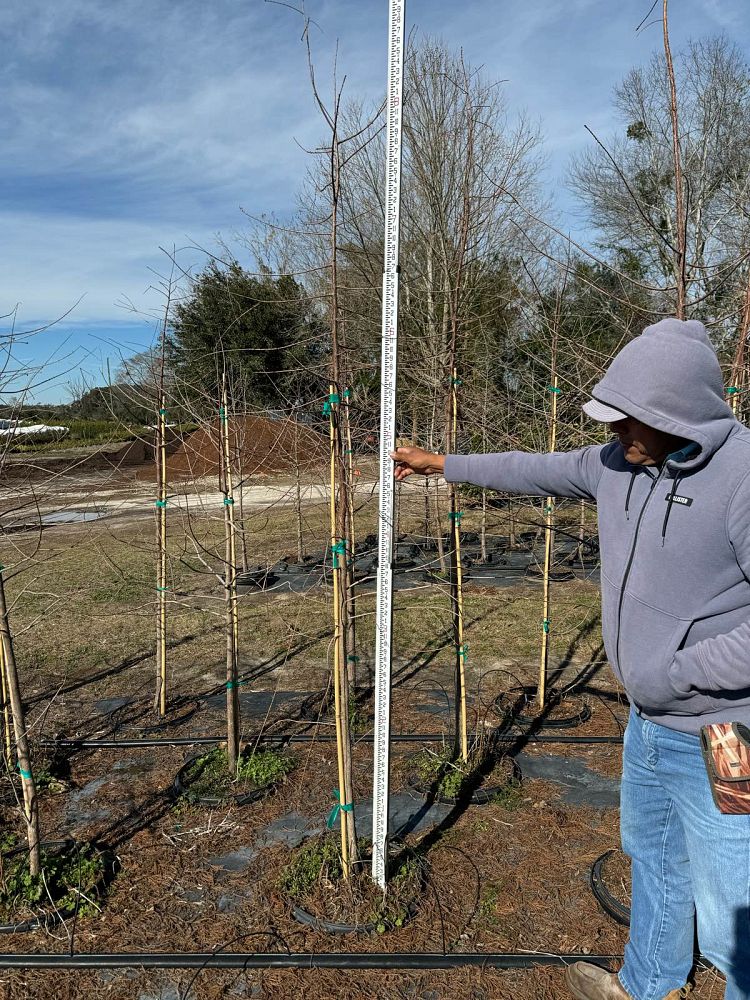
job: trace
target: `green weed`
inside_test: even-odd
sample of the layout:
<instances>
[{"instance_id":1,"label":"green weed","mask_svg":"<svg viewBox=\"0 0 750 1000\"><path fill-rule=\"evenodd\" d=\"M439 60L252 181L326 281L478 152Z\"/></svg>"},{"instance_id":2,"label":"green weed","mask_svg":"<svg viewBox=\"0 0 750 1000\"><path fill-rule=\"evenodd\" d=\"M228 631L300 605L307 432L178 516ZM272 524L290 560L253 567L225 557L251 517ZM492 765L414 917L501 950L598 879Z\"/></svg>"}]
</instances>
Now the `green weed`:
<instances>
[{"instance_id":1,"label":"green weed","mask_svg":"<svg viewBox=\"0 0 750 1000\"><path fill-rule=\"evenodd\" d=\"M55 907L61 911L72 910L77 906L79 915L90 915L97 912L97 906L88 900L99 895L99 887L104 874L104 860L101 854L89 845L83 845L72 853L42 851L42 874L33 877L30 872L28 854L23 851L6 866L0 886L0 911L8 915L25 908L45 908L52 901Z\"/></svg>"},{"instance_id":2,"label":"green weed","mask_svg":"<svg viewBox=\"0 0 750 1000\"><path fill-rule=\"evenodd\" d=\"M220 796L231 793L233 783L248 782L259 789L277 783L295 768L296 763L291 756L270 750L256 750L239 757L236 774L230 774L226 751L222 748L216 748L208 753L200 756L194 760L185 774L186 798L190 801L194 801L198 798Z\"/></svg>"},{"instance_id":3,"label":"green weed","mask_svg":"<svg viewBox=\"0 0 750 1000\"><path fill-rule=\"evenodd\" d=\"M323 837L309 841L301 846L290 863L282 869L278 884L281 889L287 892L292 899L301 901L321 878L325 878L330 882L338 882L342 878L343 872L340 852L338 846L332 838Z\"/></svg>"},{"instance_id":4,"label":"green weed","mask_svg":"<svg viewBox=\"0 0 750 1000\"><path fill-rule=\"evenodd\" d=\"M491 925L497 922L496 908L500 898L501 892L500 886L496 884L490 883L483 888L478 907L478 917Z\"/></svg>"},{"instance_id":5,"label":"green weed","mask_svg":"<svg viewBox=\"0 0 750 1000\"><path fill-rule=\"evenodd\" d=\"M512 811L520 807L523 800L523 793L520 780L514 777L499 789L492 798L491 802L498 805L505 810Z\"/></svg>"}]
</instances>

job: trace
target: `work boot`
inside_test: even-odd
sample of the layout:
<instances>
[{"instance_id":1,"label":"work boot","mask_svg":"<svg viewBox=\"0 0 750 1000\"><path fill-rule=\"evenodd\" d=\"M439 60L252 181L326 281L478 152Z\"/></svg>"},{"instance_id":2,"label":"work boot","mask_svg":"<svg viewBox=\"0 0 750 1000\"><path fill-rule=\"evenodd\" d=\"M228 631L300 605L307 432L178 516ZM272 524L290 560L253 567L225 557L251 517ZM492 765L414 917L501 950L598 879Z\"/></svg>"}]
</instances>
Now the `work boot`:
<instances>
[{"instance_id":1,"label":"work boot","mask_svg":"<svg viewBox=\"0 0 750 1000\"><path fill-rule=\"evenodd\" d=\"M631 1000L630 996L621 985L618 976L607 971L596 965L584 962L578 962L566 968L566 983L573 996L580 1000ZM663 1000L679 1000L689 994L691 987L687 985L679 989L671 991Z\"/></svg>"}]
</instances>

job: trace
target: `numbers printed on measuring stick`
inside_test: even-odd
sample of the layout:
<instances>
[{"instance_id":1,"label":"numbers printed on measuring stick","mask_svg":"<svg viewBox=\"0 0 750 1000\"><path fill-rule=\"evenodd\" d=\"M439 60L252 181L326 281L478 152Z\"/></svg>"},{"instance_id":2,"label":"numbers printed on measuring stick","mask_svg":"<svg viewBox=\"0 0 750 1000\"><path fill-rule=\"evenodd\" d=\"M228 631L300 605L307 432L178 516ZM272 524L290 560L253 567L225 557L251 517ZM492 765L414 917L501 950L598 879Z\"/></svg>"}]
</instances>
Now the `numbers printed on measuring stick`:
<instances>
[{"instance_id":1,"label":"numbers printed on measuring stick","mask_svg":"<svg viewBox=\"0 0 750 1000\"><path fill-rule=\"evenodd\" d=\"M392 578L394 507L395 490L392 461L389 454L395 442L396 374L397 370L399 222L401 159L401 129L404 35L404 0L389 0L389 25L385 234L382 315L379 529L377 586L376 590L375 709L373 805L373 846L372 877L381 888L385 888L388 854L391 669L392 649Z\"/></svg>"}]
</instances>

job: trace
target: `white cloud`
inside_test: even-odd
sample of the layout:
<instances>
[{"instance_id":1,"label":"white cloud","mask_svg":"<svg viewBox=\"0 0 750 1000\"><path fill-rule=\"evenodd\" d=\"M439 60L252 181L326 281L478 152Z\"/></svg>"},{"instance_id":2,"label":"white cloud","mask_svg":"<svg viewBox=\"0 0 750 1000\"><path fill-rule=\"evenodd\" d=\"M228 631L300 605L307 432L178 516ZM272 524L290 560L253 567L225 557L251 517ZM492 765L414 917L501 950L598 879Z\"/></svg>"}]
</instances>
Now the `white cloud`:
<instances>
[{"instance_id":1,"label":"white cloud","mask_svg":"<svg viewBox=\"0 0 750 1000\"><path fill-rule=\"evenodd\" d=\"M284 212L292 205L308 159L295 143L314 146L324 131L311 98L299 17L286 7L250 0L27 0L0 6L0 38L5 56L0 68L5 112L0 125L0 262L7 305L19 299L30 319L53 318L85 294L75 313L77 322L114 322L123 316L113 304L124 295L149 308L150 268L164 264L157 247L184 243L185 234L206 245L216 232L242 227L239 204L254 212ZM551 179L563 176L568 154L586 144L585 122L605 136L611 128L610 90L633 63L645 61L660 42L658 28L634 35L647 3L603 4L598 0L465 0L459 5L440 0L409 0L407 24L463 50L467 59L504 84L511 110L525 107L547 136ZM346 93L375 100L385 88L387 3L383 0L307 0L307 10L320 26L310 29L321 93L330 94L331 68L338 39L339 78L347 72ZM726 29L741 46L750 47L746 0L685 0L671 12L675 48L688 37Z\"/></svg>"}]
</instances>

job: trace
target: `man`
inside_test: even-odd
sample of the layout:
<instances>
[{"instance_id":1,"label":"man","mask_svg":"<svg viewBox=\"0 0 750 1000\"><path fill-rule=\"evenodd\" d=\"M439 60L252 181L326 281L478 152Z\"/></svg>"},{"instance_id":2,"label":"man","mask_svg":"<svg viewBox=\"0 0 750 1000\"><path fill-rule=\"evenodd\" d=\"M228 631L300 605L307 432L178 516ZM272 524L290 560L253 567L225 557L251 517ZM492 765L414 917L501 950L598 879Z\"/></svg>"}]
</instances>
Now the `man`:
<instances>
[{"instance_id":1,"label":"man","mask_svg":"<svg viewBox=\"0 0 750 1000\"><path fill-rule=\"evenodd\" d=\"M693 960L695 913L701 953L727 976L725 1000L750 1000L750 815L723 815L714 804L700 748L699 728L712 722L750 722L750 434L726 406L719 363L701 322L667 319L647 328L617 355L583 408L590 417L609 425L617 440L567 453L442 456L409 447L393 451L397 480L418 472L517 494L596 500L601 552L602 630L608 658L632 705L624 740L621 815L621 844L632 860L631 926L622 969L617 976L585 962L567 969L567 985L578 1000L658 1000L683 996Z\"/></svg>"}]
</instances>

